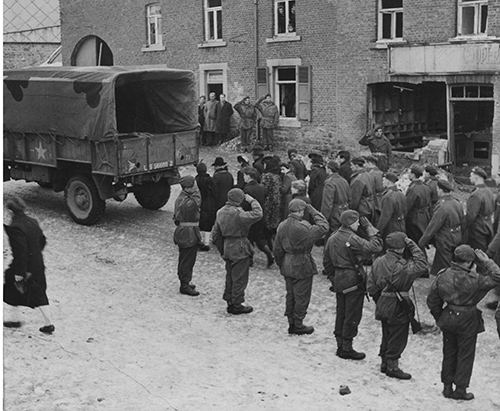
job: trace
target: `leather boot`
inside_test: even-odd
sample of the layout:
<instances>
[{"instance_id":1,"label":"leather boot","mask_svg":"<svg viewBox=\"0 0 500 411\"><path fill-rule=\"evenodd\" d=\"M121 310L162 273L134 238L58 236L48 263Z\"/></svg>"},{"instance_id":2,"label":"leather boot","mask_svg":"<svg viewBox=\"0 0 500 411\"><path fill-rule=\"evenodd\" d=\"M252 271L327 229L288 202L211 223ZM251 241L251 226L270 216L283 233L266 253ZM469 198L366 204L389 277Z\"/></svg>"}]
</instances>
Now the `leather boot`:
<instances>
[{"instance_id":1,"label":"leather boot","mask_svg":"<svg viewBox=\"0 0 500 411\"><path fill-rule=\"evenodd\" d=\"M339 356L339 352L340 353L342 349L343 339L339 337L336 337L337 347L336 355Z\"/></svg>"},{"instance_id":2,"label":"leather boot","mask_svg":"<svg viewBox=\"0 0 500 411\"><path fill-rule=\"evenodd\" d=\"M290 334L301 335L307 334L311 334L314 332L314 328L311 326L304 325L302 320L295 319Z\"/></svg>"},{"instance_id":3,"label":"leather boot","mask_svg":"<svg viewBox=\"0 0 500 411\"><path fill-rule=\"evenodd\" d=\"M453 396L453 387L451 383L449 384L444 384L443 390L442 393L445 398L452 398Z\"/></svg>"},{"instance_id":4,"label":"leather boot","mask_svg":"<svg viewBox=\"0 0 500 411\"><path fill-rule=\"evenodd\" d=\"M457 386L455 391L453 393L451 398L458 400L470 400L474 399L474 395L473 393L469 393L467 392L465 387L459 387Z\"/></svg>"},{"instance_id":5,"label":"leather boot","mask_svg":"<svg viewBox=\"0 0 500 411\"><path fill-rule=\"evenodd\" d=\"M288 316L288 325L289 323L288 332L290 334L292 334L293 327L294 325L294 321L293 316Z\"/></svg>"},{"instance_id":6,"label":"leather boot","mask_svg":"<svg viewBox=\"0 0 500 411\"><path fill-rule=\"evenodd\" d=\"M238 305L232 305L228 307L227 312L234 315L247 314L252 312L253 311L253 307L249 306L245 306L241 304L236 304Z\"/></svg>"},{"instance_id":7,"label":"leather boot","mask_svg":"<svg viewBox=\"0 0 500 411\"><path fill-rule=\"evenodd\" d=\"M383 356L382 358L380 368L380 372L382 373L386 373L387 371L387 361Z\"/></svg>"},{"instance_id":8,"label":"leather boot","mask_svg":"<svg viewBox=\"0 0 500 411\"><path fill-rule=\"evenodd\" d=\"M386 375L392 378L407 380L411 379L411 375L402 371L399 367L398 362L398 360L393 360L387 359L387 366Z\"/></svg>"},{"instance_id":9,"label":"leather boot","mask_svg":"<svg viewBox=\"0 0 500 411\"><path fill-rule=\"evenodd\" d=\"M352 346L352 340L346 340L344 339L342 343L342 349L339 351L338 356L343 359L361 360L365 358L366 357L365 353L355 351Z\"/></svg>"},{"instance_id":10,"label":"leather boot","mask_svg":"<svg viewBox=\"0 0 500 411\"><path fill-rule=\"evenodd\" d=\"M181 294L192 296L199 296L200 293L193 288L188 284L186 285L181 285L180 290L179 290Z\"/></svg>"}]
</instances>

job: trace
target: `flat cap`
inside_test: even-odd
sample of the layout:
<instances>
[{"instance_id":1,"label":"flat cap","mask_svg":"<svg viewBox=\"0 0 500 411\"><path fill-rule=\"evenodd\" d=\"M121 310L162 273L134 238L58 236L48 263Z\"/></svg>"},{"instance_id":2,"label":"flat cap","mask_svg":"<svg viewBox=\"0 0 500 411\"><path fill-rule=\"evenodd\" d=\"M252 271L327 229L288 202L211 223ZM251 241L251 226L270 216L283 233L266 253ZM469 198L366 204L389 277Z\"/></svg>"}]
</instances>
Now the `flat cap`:
<instances>
[{"instance_id":1,"label":"flat cap","mask_svg":"<svg viewBox=\"0 0 500 411\"><path fill-rule=\"evenodd\" d=\"M455 258L460 261L465 262L473 262L476 256L474 250L469 245L463 244L455 248L454 253Z\"/></svg>"},{"instance_id":2,"label":"flat cap","mask_svg":"<svg viewBox=\"0 0 500 411\"><path fill-rule=\"evenodd\" d=\"M20 212L24 212L26 209L26 205L24 201L19 197L15 196L7 200L6 205L7 208L15 213Z\"/></svg>"},{"instance_id":3,"label":"flat cap","mask_svg":"<svg viewBox=\"0 0 500 411\"><path fill-rule=\"evenodd\" d=\"M192 176L185 176L181 178L179 182L182 188L188 188L193 187L195 182L195 178Z\"/></svg>"},{"instance_id":4,"label":"flat cap","mask_svg":"<svg viewBox=\"0 0 500 411\"><path fill-rule=\"evenodd\" d=\"M245 194L244 193L241 189L237 188L230 189L227 195L228 201L230 201L237 204L241 204L245 198Z\"/></svg>"},{"instance_id":5,"label":"flat cap","mask_svg":"<svg viewBox=\"0 0 500 411\"><path fill-rule=\"evenodd\" d=\"M433 165L427 165L424 170L432 176L434 176L438 174L438 168Z\"/></svg>"},{"instance_id":6,"label":"flat cap","mask_svg":"<svg viewBox=\"0 0 500 411\"><path fill-rule=\"evenodd\" d=\"M401 232L393 232L388 235L387 236L385 241L386 247L386 248L391 249L400 249L405 248L406 244L405 240L406 240L407 236L405 233Z\"/></svg>"},{"instance_id":7,"label":"flat cap","mask_svg":"<svg viewBox=\"0 0 500 411\"><path fill-rule=\"evenodd\" d=\"M417 178L422 176L424 171L424 168L420 165L414 164L416 165L412 165L410 169L410 172L414 174Z\"/></svg>"},{"instance_id":8,"label":"flat cap","mask_svg":"<svg viewBox=\"0 0 500 411\"><path fill-rule=\"evenodd\" d=\"M359 220L359 214L357 211L353 210L347 210L342 213L340 217L340 221L343 226L349 226Z\"/></svg>"},{"instance_id":9,"label":"flat cap","mask_svg":"<svg viewBox=\"0 0 500 411\"><path fill-rule=\"evenodd\" d=\"M335 172L339 170L339 166L337 162L333 160L329 160L327 164L327 167L331 170Z\"/></svg>"},{"instance_id":10,"label":"flat cap","mask_svg":"<svg viewBox=\"0 0 500 411\"><path fill-rule=\"evenodd\" d=\"M453 191L453 187L451 183L447 180L443 179L438 179L437 182L438 187L444 191L446 192L450 192Z\"/></svg>"},{"instance_id":11,"label":"flat cap","mask_svg":"<svg viewBox=\"0 0 500 411\"><path fill-rule=\"evenodd\" d=\"M291 200L288 206L290 212L297 212L301 211L305 209L307 205L306 202L301 199L296 198Z\"/></svg>"},{"instance_id":12,"label":"flat cap","mask_svg":"<svg viewBox=\"0 0 500 411\"><path fill-rule=\"evenodd\" d=\"M396 183L399 179L397 175L393 173L389 172L386 172L384 175L385 178L393 183Z\"/></svg>"},{"instance_id":13,"label":"flat cap","mask_svg":"<svg viewBox=\"0 0 500 411\"><path fill-rule=\"evenodd\" d=\"M365 159L361 157L356 157L351 160L351 163L362 167L363 166L365 165Z\"/></svg>"},{"instance_id":14,"label":"flat cap","mask_svg":"<svg viewBox=\"0 0 500 411\"><path fill-rule=\"evenodd\" d=\"M473 173L485 179L489 178L486 172L483 168L479 167L475 167L470 171Z\"/></svg>"}]
</instances>

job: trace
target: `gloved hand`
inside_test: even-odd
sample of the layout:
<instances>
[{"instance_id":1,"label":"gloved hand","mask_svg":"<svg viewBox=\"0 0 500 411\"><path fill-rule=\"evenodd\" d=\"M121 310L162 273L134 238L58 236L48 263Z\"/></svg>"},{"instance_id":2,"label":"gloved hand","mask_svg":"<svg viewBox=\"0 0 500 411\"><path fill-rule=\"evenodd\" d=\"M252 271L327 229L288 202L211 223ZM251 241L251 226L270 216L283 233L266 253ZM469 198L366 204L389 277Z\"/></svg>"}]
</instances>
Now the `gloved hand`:
<instances>
[{"instance_id":1,"label":"gloved hand","mask_svg":"<svg viewBox=\"0 0 500 411\"><path fill-rule=\"evenodd\" d=\"M365 217L360 217L365 220L366 220L365 224L363 227L369 237L372 237L378 234L379 232L379 230L374 227L369 220ZM361 218L360 220L360 225L361 223Z\"/></svg>"},{"instance_id":2,"label":"gloved hand","mask_svg":"<svg viewBox=\"0 0 500 411\"><path fill-rule=\"evenodd\" d=\"M487 254L483 251L479 249L477 249L473 251L475 251L476 259L479 262L484 264L490 260Z\"/></svg>"},{"instance_id":3,"label":"gloved hand","mask_svg":"<svg viewBox=\"0 0 500 411\"><path fill-rule=\"evenodd\" d=\"M254 198L248 194L245 194L245 199L248 203L252 203L250 202L254 201Z\"/></svg>"}]
</instances>

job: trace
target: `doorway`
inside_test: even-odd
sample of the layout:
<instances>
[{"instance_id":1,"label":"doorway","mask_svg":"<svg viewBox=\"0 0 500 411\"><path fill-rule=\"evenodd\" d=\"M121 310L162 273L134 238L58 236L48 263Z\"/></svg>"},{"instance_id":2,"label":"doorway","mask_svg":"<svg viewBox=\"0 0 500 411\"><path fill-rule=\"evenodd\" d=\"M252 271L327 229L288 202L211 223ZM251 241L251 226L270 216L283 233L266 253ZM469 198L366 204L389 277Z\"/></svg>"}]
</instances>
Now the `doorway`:
<instances>
[{"instance_id":1,"label":"doorway","mask_svg":"<svg viewBox=\"0 0 500 411\"><path fill-rule=\"evenodd\" d=\"M71 66L113 66L113 53L107 44L100 38L96 36L87 36L79 41L72 54L71 61Z\"/></svg>"},{"instance_id":2,"label":"doorway","mask_svg":"<svg viewBox=\"0 0 500 411\"><path fill-rule=\"evenodd\" d=\"M220 94L225 93L224 91L223 74L223 70L210 70L205 72L206 95L208 100L209 93L214 92L217 100L220 98Z\"/></svg>"}]
</instances>

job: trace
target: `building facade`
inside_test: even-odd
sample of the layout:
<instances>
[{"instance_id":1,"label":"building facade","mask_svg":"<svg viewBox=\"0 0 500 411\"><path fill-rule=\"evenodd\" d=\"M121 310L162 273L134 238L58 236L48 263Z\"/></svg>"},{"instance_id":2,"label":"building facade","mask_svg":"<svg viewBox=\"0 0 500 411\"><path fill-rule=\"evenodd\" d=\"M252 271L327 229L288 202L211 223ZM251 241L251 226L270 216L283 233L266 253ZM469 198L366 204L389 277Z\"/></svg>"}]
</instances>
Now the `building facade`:
<instances>
[{"instance_id":1,"label":"building facade","mask_svg":"<svg viewBox=\"0 0 500 411\"><path fill-rule=\"evenodd\" d=\"M199 95L224 92L233 104L248 94L253 100L269 92L280 109L279 139L286 144L305 149L313 147L333 151L343 148L358 149L358 140L375 124L382 124L396 150L410 151L425 144L430 139L447 139L450 158L458 167L478 164L497 172L500 149L500 0L423 0L416 2L404 0L230 0L163 0L155 2L143 0L91 0L85 1L61 0L63 60L64 65L96 65L163 64L168 67L189 69L197 72Z\"/></svg>"}]
</instances>

